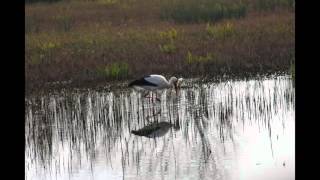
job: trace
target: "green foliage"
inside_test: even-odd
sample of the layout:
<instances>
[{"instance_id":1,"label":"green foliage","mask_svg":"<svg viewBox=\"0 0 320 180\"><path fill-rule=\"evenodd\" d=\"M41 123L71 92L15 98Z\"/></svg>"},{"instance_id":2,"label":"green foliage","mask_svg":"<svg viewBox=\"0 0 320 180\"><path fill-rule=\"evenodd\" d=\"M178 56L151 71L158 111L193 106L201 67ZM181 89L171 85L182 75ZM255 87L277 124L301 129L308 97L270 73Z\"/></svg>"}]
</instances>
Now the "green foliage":
<instances>
[{"instance_id":1,"label":"green foliage","mask_svg":"<svg viewBox=\"0 0 320 180\"><path fill-rule=\"evenodd\" d=\"M177 48L176 49L175 43L174 43L178 33L177 32L174 28L171 28L170 30L162 32L160 32L160 38L163 42L163 43L159 45L160 51L164 53L170 54L175 52Z\"/></svg>"},{"instance_id":2,"label":"green foliage","mask_svg":"<svg viewBox=\"0 0 320 180\"><path fill-rule=\"evenodd\" d=\"M235 34L235 30L234 25L228 22L226 23L213 26L208 23L206 27L206 31L209 36L215 39L224 38L228 37L234 34Z\"/></svg>"},{"instance_id":3,"label":"green foliage","mask_svg":"<svg viewBox=\"0 0 320 180\"><path fill-rule=\"evenodd\" d=\"M97 71L98 75L102 77L110 78L114 78L118 79L119 78L123 78L128 76L129 68L128 64L126 63L112 63L102 68L98 68Z\"/></svg>"},{"instance_id":4,"label":"green foliage","mask_svg":"<svg viewBox=\"0 0 320 180\"><path fill-rule=\"evenodd\" d=\"M219 0L176 0L176 1L168 3L162 6L162 12L161 17L164 19L171 19L177 22L198 22L213 21L217 21L226 18L240 18L245 16L247 11L247 7L243 3L239 2L231 2Z\"/></svg>"},{"instance_id":5,"label":"green foliage","mask_svg":"<svg viewBox=\"0 0 320 180\"><path fill-rule=\"evenodd\" d=\"M207 53L206 56L200 56L192 55L192 54L189 50L186 57L186 62L187 64L200 63L206 63L210 61L213 61L215 57L214 56L212 53Z\"/></svg>"},{"instance_id":6,"label":"green foliage","mask_svg":"<svg viewBox=\"0 0 320 180\"><path fill-rule=\"evenodd\" d=\"M160 38L163 40L167 40L172 41L176 39L177 37L177 31L173 28L170 29L170 30L162 32L160 32Z\"/></svg>"}]
</instances>

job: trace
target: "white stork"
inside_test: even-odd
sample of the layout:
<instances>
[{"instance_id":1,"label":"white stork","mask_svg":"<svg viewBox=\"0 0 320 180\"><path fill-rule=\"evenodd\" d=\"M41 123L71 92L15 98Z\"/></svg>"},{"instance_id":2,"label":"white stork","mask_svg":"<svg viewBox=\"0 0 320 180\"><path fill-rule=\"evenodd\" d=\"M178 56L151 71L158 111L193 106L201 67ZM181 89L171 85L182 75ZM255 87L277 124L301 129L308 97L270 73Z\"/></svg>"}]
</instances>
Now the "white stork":
<instances>
[{"instance_id":1,"label":"white stork","mask_svg":"<svg viewBox=\"0 0 320 180\"><path fill-rule=\"evenodd\" d=\"M129 82L129 87L133 87L135 89L139 91L148 91L146 92L148 93L143 96L146 97L150 91L153 92L158 90L162 90L168 88L175 88L176 92L179 87L177 86L179 81L178 80L176 77L171 77L168 82L165 77L161 75L152 74L152 75L145 76L130 83ZM156 95L156 100L160 101L161 100L157 98L157 96ZM181 81L182 79L183 78L178 79Z\"/></svg>"}]
</instances>

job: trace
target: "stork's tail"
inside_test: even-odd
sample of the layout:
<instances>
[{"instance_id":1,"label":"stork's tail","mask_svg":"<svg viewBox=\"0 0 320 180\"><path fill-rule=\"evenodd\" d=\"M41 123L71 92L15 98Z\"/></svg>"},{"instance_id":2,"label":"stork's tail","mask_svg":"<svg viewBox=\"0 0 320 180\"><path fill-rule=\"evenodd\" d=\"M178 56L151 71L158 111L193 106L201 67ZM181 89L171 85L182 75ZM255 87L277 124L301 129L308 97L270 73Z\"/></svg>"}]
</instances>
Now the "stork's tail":
<instances>
[{"instance_id":1,"label":"stork's tail","mask_svg":"<svg viewBox=\"0 0 320 180\"><path fill-rule=\"evenodd\" d=\"M133 87L131 86L135 85L137 80L133 81L128 84L128 87Z\"/></svg>"}]
</instances>

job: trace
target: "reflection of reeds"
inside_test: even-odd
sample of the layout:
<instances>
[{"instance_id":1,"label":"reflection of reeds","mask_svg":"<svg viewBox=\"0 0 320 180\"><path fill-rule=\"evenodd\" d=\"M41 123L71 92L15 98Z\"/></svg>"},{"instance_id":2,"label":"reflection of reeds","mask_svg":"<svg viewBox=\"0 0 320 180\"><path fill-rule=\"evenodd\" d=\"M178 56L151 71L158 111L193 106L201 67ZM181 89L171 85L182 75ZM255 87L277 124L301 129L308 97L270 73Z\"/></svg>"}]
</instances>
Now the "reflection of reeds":
<instances>
[{"instance_id":1,"label":"reflection of reeds","mask_svg":"<svg viewBox=\"0 0 320 180\"><path fill-rule=\"evenodd\" d=\"M140 95L133 91L116 91L108 92L100 91L66 92L54 93L39 97L31 97L26 100L26 159L33 159L28 164L29 169L35 167L45 168L46 171L55 171L62 174L75 172L90 163L93 172L95 161L103 159L106 161L106 166L111 166L116 170L120 166L124 177L128 174L134 174L153 177L158 172L163 172L164 179L168 179L165 172L177 173L185 168L186 164L180 164L182 160L190 160L189 151L196 150L197 154L192 156L199 164L200 177L211 176L218 171L218 164L221 149L226 144L233 141L239 130L239 124L244 126L248 124L257 123L263 128L269 129L270 141L273 135L271 125L273 117L288 111L294 106L294 97L293 88L289 79L280 77L273 79L238 81L227 81L218 83L198 84L182 89L180 96L176 99L166 96L167 92L162 95L163 101L159 104L146 101ZM157 138L143 138L130 134L130 131L142 128L150 124L168 122L174 126L164 136ZM69 168L59 169L61 164ZM63 154L68 156L62 159ZM146 168L145 162L149 162Z\"/></svg>"}]
</instances>

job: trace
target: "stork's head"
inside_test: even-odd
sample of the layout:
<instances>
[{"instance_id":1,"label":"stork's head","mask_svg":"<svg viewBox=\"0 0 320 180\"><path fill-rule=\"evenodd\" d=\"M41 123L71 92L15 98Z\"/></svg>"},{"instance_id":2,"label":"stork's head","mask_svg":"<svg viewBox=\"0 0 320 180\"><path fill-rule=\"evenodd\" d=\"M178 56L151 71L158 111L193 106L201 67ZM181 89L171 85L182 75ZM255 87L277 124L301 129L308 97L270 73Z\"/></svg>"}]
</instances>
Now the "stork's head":
<instances>
[{"instance_id":1,"label":"stork's head","mask_svg":"<svg viewBox=\"0 0 320 180\"><path fill-rule=\"evenodd\" d=\"M178 94L179 90L180 90L183 79L184 78L181 78L177 79L177 80L175 84L176 93Z\"/></svg>"},{"instance_id":2,"label":"stork's head","mask_svg":"<svg viewBox=\"0 0 320 180\"><path fill-rule=\"evenodd\" d=\"M177 85L178 79L177 78L173 76L173 77L170 78L169 83L175 90L177 93Z\"/></svg>"},{"instance_id":3,"label":"stork's head","mask_svg":"<svg viewBox=\"0 0 320 180\"><path fill-rule=\"evenodd\" d=\"M174 84L174 88L177 95L178 92L178 89L177 80Z\"/></svg>"}]
</instances>

